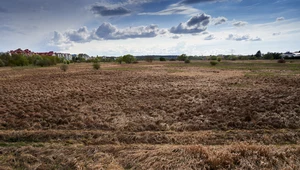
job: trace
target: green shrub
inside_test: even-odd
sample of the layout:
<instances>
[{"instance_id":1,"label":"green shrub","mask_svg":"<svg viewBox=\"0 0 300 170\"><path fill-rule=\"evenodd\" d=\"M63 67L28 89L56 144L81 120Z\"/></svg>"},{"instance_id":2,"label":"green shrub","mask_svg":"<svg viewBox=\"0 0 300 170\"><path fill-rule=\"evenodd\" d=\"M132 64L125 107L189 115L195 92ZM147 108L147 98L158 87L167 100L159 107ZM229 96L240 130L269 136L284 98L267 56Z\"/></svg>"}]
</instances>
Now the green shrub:
<instances>
[{"instance_id":1,"label":"green shrub","mask_svg":"<svg viewBox=\"0 0 300 170\"><path fill-rule=\"evenodd\" d=\"M176 61L176 59L172 58L168 61Z\"/></svg>"},{"instance_id":2,"label":"green shrub","mask_svg":"<svg viewBox=\"0 0 300 170\"><path fill-rule=\"evenodd\" d=\"M122 62L123 61L128 64L133 63L135 61L135 57L129 54L126 55L125 54L122 58Z\"/></svg>"},{"instance_id":3,"label":"green shrub","mask_svg":"<svg viewBox=\"0 0 300 170\"><path fill-rule=\"evenodd\" d=\"M177 60L182 61L184 61L189 58L187 56L186 54L183 54L179 56L178 55Z\"/></svg>"},{"instance_id":4,"label":"green shrub","mask_svg":"<svg viewBox=\"0 0 300 170\"><path fill-rule=\"evenodd\" d=\"M99 70L100 68L100 64L98 62L94 62L93 65L93 67L95 70Z\"/></svg>"},{"instance_id":5,"label":"green shrub","mask_svg":"<svg viewBox=\"0 0 300 170\"><path fill-rule=\"evenodd\" d=\"M0 58L0 67L4 67L5 65L5 64Z\"/></svg>"},{"instance_id":6,"label":"green shrub","mask_svg":"<svg viewBox=\"0 0 300 170\"><path fill-rule=\"evenodd\" d=\"M11 60L9 62L11 66L25 66L29 65L29 61L28 60L24 55L18 54L13 54Z\"/></svg>"},{"instance_id":7,"label":"green shrub","mask_svg":"<svg viewBox=\"0 0 300 170\"><path fill-rule=\"evenodd\" d=\"M222 58L221 60L221 57L218 57L217 60L219 62L221 62Z\"/></svg>"},{"instance_id":8,"label":"green shrub","mask_svg":"<svg viewBox=\"0 0 300 170\"><path fill-rule=\"evenodd\" d=\"M210 64L213 66L217 65L219 63L215 61L210 61Z\"/></svg>"},{"instance_id":9,"label":"green shrub","mask_svg":"<svg viewBox=\"0 0 300 170\"><path fill-rule=\"evenodd\" d=\"M62 64L60 67L61 70L65 72L68 70L68 65L66 64Z\"/></svg>"},{"instance_id":10,"label":"green shrub","mask_svg":"<svg viewBox=\"0 0 300 170\"><path fill-rule=\"evenodd\" d=\"M167 60L163 57L160 57L159 60L161 61L165 61Z\"/></svg>"},{"instance_id":11,"label":"green shrub","mask_svg":"<svg viewBox=\"0 0 300 170\"><path fill-rule=\"evenodd\" d=\"M190 63L190 60L189 59L185 59L184 63L185 62L186 63Z\"/></svg>"},{"instance_id":12,"label":"green shrub","mask_svg":"<svg viewBox=\"0 0 300 170\"><path fill-rule=\"evenodd\" d=\"M122 55L120 58L119 56L116 60L116 62L119 62L117 63L122 64L123 59Z\"/></svg>"},{"instance_id":13,"label":"green shrub","mask_svg":"<svg viewBox=\"0 0 300 170\"><path fill-rule=\"evenodd\" d=\"M212 56L211 55L210 60L217 60L217 57L216 56Z\"/></svg>"}]
</instances>

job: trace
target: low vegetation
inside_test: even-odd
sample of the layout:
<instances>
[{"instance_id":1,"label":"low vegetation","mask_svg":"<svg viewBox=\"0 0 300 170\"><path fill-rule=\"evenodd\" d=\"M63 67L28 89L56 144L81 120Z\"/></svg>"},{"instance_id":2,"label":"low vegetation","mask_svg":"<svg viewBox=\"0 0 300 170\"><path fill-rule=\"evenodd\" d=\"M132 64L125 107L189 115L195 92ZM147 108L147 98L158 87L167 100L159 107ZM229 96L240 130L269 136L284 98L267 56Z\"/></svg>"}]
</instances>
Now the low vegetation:
<instances>
[{"instance_id":1,"label":"low vegetation","mask_svg":"<svg viewBox=\"0 0 300 170\"><path fill-rule=\"evenodd\" d=\"M98 70L100 69L100 63L98 62L94 62L93 65L93 69Z\"/></svg>"},{"instance_id":2,"label":"low vegetation","mask_svg":"<svg viewBox=\"0 0 300 170\"><path fill-rule=\"evenodd\" d=\"M0 91L0 169L202 169L300 169L300 93L299 88L300 62L281 64L276 61L222 61L212 60L219 64L212 68L209 61L193 61L189 64L179 61L175 61L129 64L101 63L101 71L92 70L92 63L64 64L71 69L64 73L56 67L33 69L1 68Z\"/></svg>"},{"instance_id":3,"label":"low vegetation","mask_svg":"<svg viewBox=\"0 0 300 170\"><path fill-rule=\"evenodd\" d=\"M217 65L219 63L215 61L210 61L210 64L213 66Z\"/></svg>"},{"instance_id":4,"label":"low vegetation","mask_svg":"<svg viewBox=\"0 0 300 170\"><path fill-rule=\"evenodd\" d=\"M68 65L66 64L62 64L60 67L61 70L65 72L68 70Z\"/></svg>"}]
</instances>

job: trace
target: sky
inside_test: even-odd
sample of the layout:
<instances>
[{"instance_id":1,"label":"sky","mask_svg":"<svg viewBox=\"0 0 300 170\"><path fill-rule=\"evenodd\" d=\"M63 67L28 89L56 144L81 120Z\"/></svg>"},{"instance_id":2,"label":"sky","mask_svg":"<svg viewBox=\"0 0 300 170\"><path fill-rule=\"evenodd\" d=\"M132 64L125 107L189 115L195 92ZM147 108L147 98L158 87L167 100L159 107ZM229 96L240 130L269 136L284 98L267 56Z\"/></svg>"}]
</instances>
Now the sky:
<instances>
[{"instance_id":1,"label":"sky","mask_svg":"<svg viewBox=\"0 0 300 170\"><path fill-rule=\"evenodd\" d=\"M45 52L49 51L62 52L74 54L79 53L84 53L94 56L119 56L127 54L138 55L178 55L182 54L193 55L207 55L230 54L240 55L254 54L260 49L262 53L273 52L300 51L300 0L0 0L0 53L19 48L28 49L37 52Z\"/></svg>"}]
</instances>

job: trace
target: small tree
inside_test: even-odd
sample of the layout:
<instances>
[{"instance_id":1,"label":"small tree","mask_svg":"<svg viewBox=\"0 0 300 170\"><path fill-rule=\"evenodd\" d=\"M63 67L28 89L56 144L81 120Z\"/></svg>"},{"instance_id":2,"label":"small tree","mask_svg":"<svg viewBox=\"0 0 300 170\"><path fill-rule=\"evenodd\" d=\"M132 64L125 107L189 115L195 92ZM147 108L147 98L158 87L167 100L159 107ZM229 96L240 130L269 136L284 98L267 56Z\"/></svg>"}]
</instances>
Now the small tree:
<instances>
[{"instance_id":1,"label":"small tree","mask_svg":"<svg viewBox=\"0 0 300 170\"><path fill-rule=\"evenodd\" d=\"M5 64L0 58L0 67L4 67L5 65Z\"/></svg>"},{"instance_id":2,"label":"small tree","mask_svg":"<svg viewBox=\"0 0 300 170\"><path fill-rule=\"evenodd\" d=\"M210 56L210 60L217 60L217 56Z\"/></svg>"},{"instance_id":3,"label":"small tree","mask_svg":"<svg viewBox=\"0 0 300 170\"><path fill-rule=\"evenodd\" d=\"M125 63L129 64L134 62L135 61L135 57L133 55L127 54L128 55L124 55L122 58L124 59L122 59Z\"/></svg>"},{"instance_id":4,"label":"small tree","mask_svg":"<svg viewBox=\"0 0 300 170\"><path fill-rule=\"evenodd\" d=\"M258 52L257 50L257 53L255 55L256 58L261 58L262 56L260 49Z\"/></svg>"},{"instance_id":5,"label":"small tree","mask_svg":"<svg viewBox=\"0 0 300 170\"><path fill-rule=\"evenodd\" d=\"M179 56L178 55L177 60L182 61L184 61L188 58L186 54L183 54Z\"/></svg>"},{"instance_id":6,"label":"small tree","mask_svg":"<svg viewBox=\"0 0 300 170\"><path fill-rule=\"evenodd\" d=\"M120 64L122 64L123 58L122 56L121 56L117 58L116 61L117 62Z\"/></svg>"},{"instance_id":7,"label":"small tree","mask_svg":"<svg viewBox=\"0 0 300 170\"><path fill-rule=\"evenodd\" d=\"M219 62L221 62L222 58L220 57L218 57L217 60Z\"/></svg>"},{"instance_id":8,"label":"small tree","mask_svg":"<svg viewBox=\"0 0 300 170\"><path fill-rule=\"evenodd\" d=\"M186 58L184 62L186 63L190 63L190 61L187 57L187 60Z\"/></svg>"},{"instance_id":9,"label":"small tree","mask_svg":"<svg viewBox=\"0 0 300 170\"><path fill-rule=\"evenodd\" d=\"M165 61L167 60L163 57L160 57L159 60L161 61Z\"/></svg>"}]
</instances>

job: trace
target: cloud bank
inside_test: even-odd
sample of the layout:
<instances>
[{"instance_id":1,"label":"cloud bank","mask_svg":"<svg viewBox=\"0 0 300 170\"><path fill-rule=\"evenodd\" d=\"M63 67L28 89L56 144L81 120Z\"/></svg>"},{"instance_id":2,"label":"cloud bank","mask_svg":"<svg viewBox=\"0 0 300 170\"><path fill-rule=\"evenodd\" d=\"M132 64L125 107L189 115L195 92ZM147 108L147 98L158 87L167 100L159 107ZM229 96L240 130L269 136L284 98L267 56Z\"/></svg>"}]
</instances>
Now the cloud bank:
<instances>
[{"instance_id":1,"label":"cloud bank","mask_svg":"<svg viewBox=\"0 0 300 170\"><path fill-rule=\"evenodd\" d=\"M171 33L176 34L188 34L199 33L203 32L207 29L207 25L209 24L211 20L211 16L203 13L204 14L194 16L190 18L187 22L181 23L177 26L171 28L170 31Z\"/></svg>"},{"instance_id":2,"label":"cloud bank","mask_svg":"<svg viewBox=\"0 0 300 170\"><path fill-rule=\"evenodd\" d=\"M242 27L247 25L249 23L242 21L237 21L232 24L232 25L236 27Z\"/></svg>"},{"instance_id":3,"label":"cloud bank","mask_svg":"<svg viewBox=\"0 0 300 170\"><path fill-rule=\"evenodd\" d=\"M62 33L55 31L52 40L52 44L60 45L65 44L78 43L82 43L89 42L95 40L120 40L125 39L144 38L148 38L155 37L161 34L166 34L165 30L161 29L159 29L157 25L142 26L136 27L130 27L122 29L120 29L113 25L105 22L105 23L101 24L98 28L92 31L88 31L87 27L83 27L78 29L79 30L71 30L67 31L64 33Z\"/></svg>"},{"instance_id":4,"label":"cloud bank","mask_svg":"<svg viewBox=\"0 0 300 170\"><path fill-rule=\"evenodd\" d=\"M227 38L225 39L227 40L242 41L262 41L262 39L258 37L250 37L250 35L243 35L233 34L229 34Z\"/></svg>"},{"instance_id":5,"label":"cloud bank","mask_svg":"<svg viewBox=\"0 0 300 170\"><path fill-rule=\"evenodd\" d=\"M100 5L93 5L91 8L91 10L94 14L102 16L110 16L123 15L130 14L131 12L131 11L123 7L110 8Z\"/></svg>"}]
</instances>

